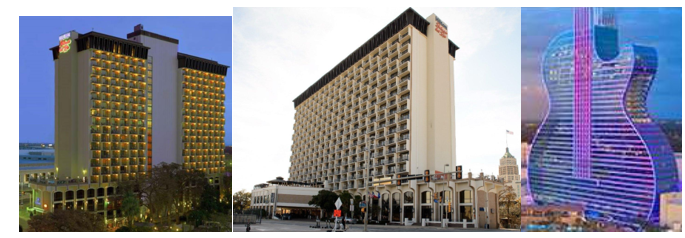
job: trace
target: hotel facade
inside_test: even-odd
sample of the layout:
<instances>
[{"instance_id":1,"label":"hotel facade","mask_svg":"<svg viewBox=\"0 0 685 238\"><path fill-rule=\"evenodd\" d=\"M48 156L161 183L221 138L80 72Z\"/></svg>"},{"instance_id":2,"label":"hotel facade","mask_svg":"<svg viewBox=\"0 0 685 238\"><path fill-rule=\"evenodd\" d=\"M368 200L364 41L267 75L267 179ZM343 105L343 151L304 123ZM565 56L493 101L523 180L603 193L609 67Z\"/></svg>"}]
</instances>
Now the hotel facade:
<instances>
[{"instance_id":1,"label":"hotel facade","mask_svg":"<svg viewBox=\"0 0 685 238\"><path fill-rule=\"evenodd\" d=\"M224 163L225 84L224 80L228 67L217 62L178 52L178 40L144 30L142 25L137 25L131 33L124 39L96 32L81 34L71 31L59 37L59 45L51 48L55 69L55 175L33 178L30 185L33 190L33 203L32 212L44 212L59 209L79 209L95 212L110 220L121 216L117 205L108 201L121 192L117 190L117 183L148 175L153 164L165 163L180 163L184 169L204 170L211 184L218 186L225 168Z\"/></svg>"},{"instance_id":2,"label":"hotel facade","mask_svg":"<svg viewBox=\"0 0 685 238\"><path fill-rule=\"evenodd\" d=\"M294 100L296 110L289 181L309 185L319 185L334 192L348 191L365 199L371 193L377 194L370 201L369 207L378 206L377 212L368 215L371 220L397 222L426 220L430 223L439 223L446 218L451 225L468 227L496 226L498 220L496 191L503 187L501 180L483 176L467 179L454 179L450 174L434 175L456 170L455 161L454 55L458 47L448 39L448 26L433 14L425 19L411 8L404 12L346 58ZM400 177L429 174L432 179L423 178L395 181ZM491 215L488 208L495 211Z\"/></svg>"}]
</instances>

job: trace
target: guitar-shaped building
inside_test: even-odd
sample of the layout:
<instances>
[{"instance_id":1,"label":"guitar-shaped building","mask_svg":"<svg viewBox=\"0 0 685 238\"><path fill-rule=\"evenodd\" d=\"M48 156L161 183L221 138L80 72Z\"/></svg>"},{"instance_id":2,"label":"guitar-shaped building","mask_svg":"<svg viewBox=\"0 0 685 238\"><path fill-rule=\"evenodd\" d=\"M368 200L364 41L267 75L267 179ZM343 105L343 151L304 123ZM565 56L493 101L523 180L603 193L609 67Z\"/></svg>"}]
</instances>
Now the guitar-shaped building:
<instances>
[{"instance_id":1,"label":"guitar-shaped building","mask_svg":"<svg viewBox=\"0 0 685 238\"><path fill-rule=\"evenodd\" d=\"M538 205L562 205L573 204L582 206L589 217L637 229L641 221L657 222L659 218L659 194L666 192L682 191L673 152L665 136L647 112L646 99L657 70L657 53L654 48L632 44L618 45L618 29L614 12L609 9L575 8L573 29L560 34L551 41L542 57L541 69L549 101L549 110L534 139L529 159L529 190Z\"/></svg>"}]
</instances>

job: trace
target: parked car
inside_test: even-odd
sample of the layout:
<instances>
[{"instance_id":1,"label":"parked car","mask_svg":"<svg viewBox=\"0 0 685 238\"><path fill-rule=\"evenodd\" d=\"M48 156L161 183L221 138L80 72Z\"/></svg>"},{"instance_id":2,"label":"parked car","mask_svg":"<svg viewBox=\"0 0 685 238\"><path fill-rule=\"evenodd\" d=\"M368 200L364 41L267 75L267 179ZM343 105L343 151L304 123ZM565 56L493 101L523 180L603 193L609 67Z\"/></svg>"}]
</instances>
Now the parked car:
<instances>
[{"instance_id":1,"label":"parked car","mask_svg":"<svg viewBox=\"0 0 685 238\"><path fill-rule=\"evenodd\" d=\"M291 214L283 214L282 216L282 220L291 220Z\"/></svg>"},{"instance_id":2,"label":"parked car","mask_svg":"<svg viewBox=\"0 0 685 238\"><path fill-rule=\"evenodd\" d=\"M359 221L355 218L349 217L345 217L345 222L348 224L355 224Z\"/></svg>"}]
</instances>

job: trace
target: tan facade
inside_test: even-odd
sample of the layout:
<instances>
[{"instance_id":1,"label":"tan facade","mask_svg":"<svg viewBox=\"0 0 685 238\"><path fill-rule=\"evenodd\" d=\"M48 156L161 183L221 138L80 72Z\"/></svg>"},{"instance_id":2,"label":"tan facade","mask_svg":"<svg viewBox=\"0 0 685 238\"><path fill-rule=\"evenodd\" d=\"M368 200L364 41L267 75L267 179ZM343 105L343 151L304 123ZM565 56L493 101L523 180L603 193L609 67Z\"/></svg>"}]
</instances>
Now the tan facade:
<instances>
[{"instance_id":1,"label":"tan facade","mask_svg":"<svg viewBox=\"0 0 685 238\"><path fill-rule=\"evenodd\" d=\"M519 174L519 167L516 158L510 154L508 148L507 148L504 156L500 159L499 172L499 177L504 179L508 183L518 181L520 181L521 178Z\"/></svg>"},{"instance_id":2,"label":"tan facade","mask_svg":"<svg viewBox=\"0 0 685 238\"><path fill-rule=\"evenodd\" d=\"M203 171L216 178L215 183L219 182L218 178L220 173L225 172L225 165L224 142L225 132L224 128L225 122L225 107L224 103L225 97L225 84L224 79L225 75L216 74L208 72L196 70L189 68L180 68L178 74L183 83L182 90L182 108L183 136L182 140L183 146L183 167L186 169L194 169Z\"/></svg>"},{"instance_id":3,"label":"tan facade","mask_svg":"<svg viewBox=\"0 0 685 238\"><path fill-rule=\"evenodd\" d=\"M94 32L82 34L72 31L60 37L60 45L52 48L55 71L55 170L54 176L39 176L30 181L32 207L26 208L32 212L52 211L56 209L80 209L97 213L106 217L106 221L116 221L120 217L119 204L109 203L113 196L119 196L122 192L117 190L117 183L147 175L153 164L152 128L153 110L153 71L160 77L156 85L177 89L176 93L161 94L164 100L158 100L156 112L171 122L155 127L158 135L180 135L175 138L164 138L164 141L177 141L177 143L159 144L157 151L161 153L155 157L161 161L183 164L184 168L201 170L207 173L211 183L218 186L224 169L224 123L225 77L228 67L217 62L179 53L176 48L178 40L142 31L142 25L137 25L129 40ZM158 47L156 53L147 55L150 49L149 45ZM156 56L162 67L153 67L153 60ZM161 154L164 150L175 151ZM178 115L174 119L167 115ZM159 42L171 42L166 45Z\"/></svg>"},{"instance_id":4,"label":"tan facade","mask_svg":"<svg viewBox=\"0 0 685 238\"><path fill-rule=\"evenodd\" d=\"M296 109L289 181L320 185L333 191L346 191L367 198L371 192L380 196L369 201L379 209L370 211L370 219L415 223L425 219L431 224L440 223L442 219L448 219L451 225L472 227L497 226L497 213L488 221L479 222L476 203L488 208L487 202L477 203L477 183L493 195L502 188L502 182L484 178L455 180L448 177L438 181L406 180L400 186L389 180L427 172L431 174L454 171L456 166L454 88L454 54L458 47L448 39L448 26L434 14L424 19L410 8L293 101ZM463 193L468 193L468 202L457 199ZM492 208L497 211L495 198Z\"/></svg>"},{"instance_id":5,"label":"tan facade","mask_svg":"<svg viewBox=\"0 0 685 238\"><path fill-rule=\"evenodd\" d=\"M449 40L429 27L426 34L412 25L408 25L395 33L315 92L296 107L290 174L290 180L311 183L323 183L335 190L363 188L367 181L417 173L421 173L425 170L440 171L453 169L455 160L454 125L453 58L448 52ZM426 22L435 24L437 18L432 14Z\"/></svg>"}]
</instances>

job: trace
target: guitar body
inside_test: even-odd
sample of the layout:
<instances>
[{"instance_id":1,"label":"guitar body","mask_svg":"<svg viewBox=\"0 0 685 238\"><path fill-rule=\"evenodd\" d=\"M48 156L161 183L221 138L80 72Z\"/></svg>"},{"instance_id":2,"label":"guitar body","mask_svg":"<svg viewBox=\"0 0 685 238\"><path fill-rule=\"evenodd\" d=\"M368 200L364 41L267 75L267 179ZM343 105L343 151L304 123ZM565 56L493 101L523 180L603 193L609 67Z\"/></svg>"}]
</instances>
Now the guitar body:
<instances>
[{"instance_id":1,"label":"guitar body","mask_svg":"<svg viewBox=\"0 0 685 238\"><path fill-rule=\"evenodd\" d=\"M528 164L529 173L528 186L536 205L580 205L596 219L631 227L638 228L641 221L658 222L659 210L659 195L664 192L682 191L673 152L666 138L647 112L646 99L657 68L657 54L654 48L629 44L618 47L618 33L616 28L589 24L593 16L584 9L577 9L574 13L575 17L574 30L562 33L552 40L543 56L542 70L543 80L548 93L549 110L533 141Z\"/></svg>"}]
</instances>

